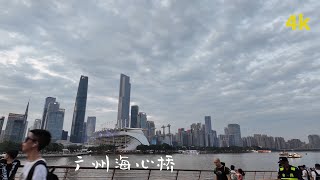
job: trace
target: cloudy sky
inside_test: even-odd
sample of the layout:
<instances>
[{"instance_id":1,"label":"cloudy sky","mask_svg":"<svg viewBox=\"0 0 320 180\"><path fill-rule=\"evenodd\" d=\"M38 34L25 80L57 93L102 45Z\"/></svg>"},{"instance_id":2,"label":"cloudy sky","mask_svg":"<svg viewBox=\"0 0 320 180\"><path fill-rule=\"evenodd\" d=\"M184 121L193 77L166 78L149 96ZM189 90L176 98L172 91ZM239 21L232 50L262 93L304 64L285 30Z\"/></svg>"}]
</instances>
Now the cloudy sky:
<instances>
[{"instance_id":1,"label":"cloudy sky","mask_svg":"<svg viewBox=\"0 0 320 180\"><path fill-rule=\"evenodd\" d=\"M0 116L7 117L10 112L23 113L30 98L29 125L33 124L34 119L42 117L45 97L50 96L56 97L62 108L66 109L64 129L70 131L77 88L80 76L86 74L89 78L89 87L86 116L97 116L97 128L113 127L116 122L120 72L130 76L132 85L131 102L140 106L140 110L149 114L148 119L155 121L157 127L170 123L175 132L179 127L190 128L190 124L197 122L204 123L204 115L211 115L214 129L223 134L223 128L229 123L240 123L243 136L260 133L288 138L300 138L307 141L307 134L319 133L320 97L320 1L316 0L295 1L291 0L198 0L139 0L49 1L12 0L0 2ZM284 25L290 15L300 13L309 18L310 31L294 31Z\"/></svg>"}]
</instances>

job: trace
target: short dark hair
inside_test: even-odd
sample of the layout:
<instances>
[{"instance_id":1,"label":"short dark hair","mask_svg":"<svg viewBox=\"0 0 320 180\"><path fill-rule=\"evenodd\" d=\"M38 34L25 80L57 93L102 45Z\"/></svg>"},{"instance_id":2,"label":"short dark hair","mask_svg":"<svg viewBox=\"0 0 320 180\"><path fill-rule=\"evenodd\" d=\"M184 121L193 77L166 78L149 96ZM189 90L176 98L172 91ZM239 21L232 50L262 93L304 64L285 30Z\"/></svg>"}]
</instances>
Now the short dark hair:
<instances>
[{"instance_id":1,"label":"short dark hair","mask_svg":"<svg viewBox=\"0 0 320 180\"><path fill-rule=\"evenodd\" d=\"M38 149L39 151L43 149L50 143L51 139L51 135L49 131L40 129L34 129L30 131L34 136L38 143Z\"/></svg>"},{"instance_id":2,"label":"short dark hair","mask_svg":"<svg viewBox=\"0 0 320 180\"><path fill-rule=\"evenodd\" d=\"M241 169L238 169L238 172L243 176L245 176L245 172Z\"/></svg>"},{"instance_id":3,"label":"short dark hair","mask_svg":"<svg viewBox=\"0 0 320 180\"><path fill-rule=\"evenodd\" d=\"M17 156L19 152L18 150L10 150L5 153L9 155L11 159L15 159Z\"/></svg>"},{"instance_id":4,"label":"short dark hair","mask_svg":"<svg viewBox=\"0 0 320 180\"><path fill-rule=\"evenodd\" d=\"M235 166L233 165L231 165L230 168L231 170L235 170Z\"/></svg>"},{"instance_id":5,"label":"short dark hair","mask_svg":"<svg viewBox=\"0 0 320 180\"><path fill-rule=\"evenodd\" d=\"M315 164L315 168L320 168L320 164L316 163L318 164Z\"/></svg>"}]
</instances>

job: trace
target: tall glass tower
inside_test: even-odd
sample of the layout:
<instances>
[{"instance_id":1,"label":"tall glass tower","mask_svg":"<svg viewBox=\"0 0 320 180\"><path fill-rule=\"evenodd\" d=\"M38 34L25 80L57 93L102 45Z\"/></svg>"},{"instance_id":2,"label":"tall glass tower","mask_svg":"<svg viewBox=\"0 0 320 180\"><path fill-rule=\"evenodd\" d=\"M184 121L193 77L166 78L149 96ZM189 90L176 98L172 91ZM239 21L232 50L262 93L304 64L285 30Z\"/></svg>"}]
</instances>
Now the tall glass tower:
<instances>
[{"instance_id":1,"label":"tall glass tower","mask_svg":"<svg viewBox=\"0 0 320 180\"><path fill-rule=\"evenodd\" d=\"M130 92L131 90L130 77L123 74L121 74L120 79L119 101L118 106L118 107L117 128L120 128L129 127L129 118L130 100Z\"/></svg>"},{"instance_id":2,"label":"tall glass tower","mask_svg":"<svg viewBox=\"0 0 320 180\"><path fill-rule=\"evenodd\" d=\"M83 143L83 135L84 127L83 129L84 124L86 108L87 97L88 85L88 77L86 76L81 76L80 79L75 103L73 116L72 125L71 129L70 142L75 143Z\"/></svg>"},{"instance_id":3,"label":"tall glass tower","mask_svg":"<svg viewBox=\"0 0 320 180\"><path fill-rule=\"evenodd\" d=\"M139 107L136 105L132 106L131 107L131 128L137 128L138 126L137 122L139 110Z\"/></svg>"},{"instance_id":4,"label":"tall glass tower","mask_svg":"<svg viewBox=\"0 0 320 180\"><path fill-rule=\"evenodd\" d=\"M242 147L242 142L240 126L239 124L228 124L228 134L229 138L230 146L235 146Z\"/></svg>"},{"instance_id":5,"label":"tall glass tower","mask_svg":"<svg viewBox=\"0 0 320 180\"><path fill-rule=\"evenodd\" d=\"M43 113L41 125L41 129L45 129L46 125L46 120L48 108L50 103L52 103L56 102L56 98L52 97L48 97L45 99L45 103Z\"/></svg>"}]
</instances>

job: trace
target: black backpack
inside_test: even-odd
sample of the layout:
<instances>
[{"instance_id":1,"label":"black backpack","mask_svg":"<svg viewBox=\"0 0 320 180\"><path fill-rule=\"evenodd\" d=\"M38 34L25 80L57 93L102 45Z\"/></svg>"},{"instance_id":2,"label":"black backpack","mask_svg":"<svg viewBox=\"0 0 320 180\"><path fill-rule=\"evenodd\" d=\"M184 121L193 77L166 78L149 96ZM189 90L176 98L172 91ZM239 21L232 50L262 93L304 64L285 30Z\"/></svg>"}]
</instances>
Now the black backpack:
<instances>
[{"instance_id":1,"label":"black backpack","mask_svg":"<svg viewBox=\"0 0 320 180\"><path fill-rule=\"evenodd\" d=\"M316 175L316 180L320 180L320 173L319 175L315 169L314 171Z\"/></svg>"},{"instance_id":2,"label":"black backpack","mask_svg":"<svg viewBox=\"0 0 320 180\"><path fill-rule=\"evenodd\" d=\"M58 176L54 174L53 173L55 169L54 167L51 171L49 171L47 166L45 162L42 160L40 160L36 162L31 168L29 172L26 180L32 180L32 177L36 166L41 164L45 166L47 170L47 178L45 179L50 180L59 180Z\"/></svg>"}]
</instances>

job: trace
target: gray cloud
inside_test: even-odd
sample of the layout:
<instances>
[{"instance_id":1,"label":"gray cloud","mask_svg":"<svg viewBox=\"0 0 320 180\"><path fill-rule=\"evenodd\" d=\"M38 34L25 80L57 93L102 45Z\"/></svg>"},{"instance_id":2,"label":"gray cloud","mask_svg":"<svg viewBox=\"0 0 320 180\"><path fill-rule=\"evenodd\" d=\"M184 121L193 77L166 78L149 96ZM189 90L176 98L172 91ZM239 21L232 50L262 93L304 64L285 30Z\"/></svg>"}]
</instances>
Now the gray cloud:
<instances>
[{"instance_id":1,"label":"gray cloud","mask_svg":"<svg viewBox=\"0 0 320 180\"><path fill-rule=\"evenodd\" d=\"M253 133L267 133L288 138L305 138L308 134L317 133L319 129L312 125L319 118L320 76L319 30L320 2L313 0L299 2L287 1L214 0L192 1L95 1L68 1L38 2L25 0L1 2L1 7L7 7L0 11L0 68L1 75L0 94L0 115L6 115L10 112L23 113L29 97L31 101L29 121L40 118L45 97L54 95L66 111L64 129L70 130L73 109L79 78L82 74L89 76L89 89L87 109L87 116L97 115L99 127L112 126L116 123L119 74L123 73L131 76L132 90L132 102L139 105L141 110L150 115L150 119L155 121L157 127L170 122L173 130L181 127L188 128L192 122L204 122L204 115L212 115L214 128L221 134L227 123L240 123L243 130L243 135L249 135ZM304 13L304 17L310 17L311 31L293 31L284 25L290 14ZM303 120L304 130L299 129Z\"/></svg>"}]
</instances>

